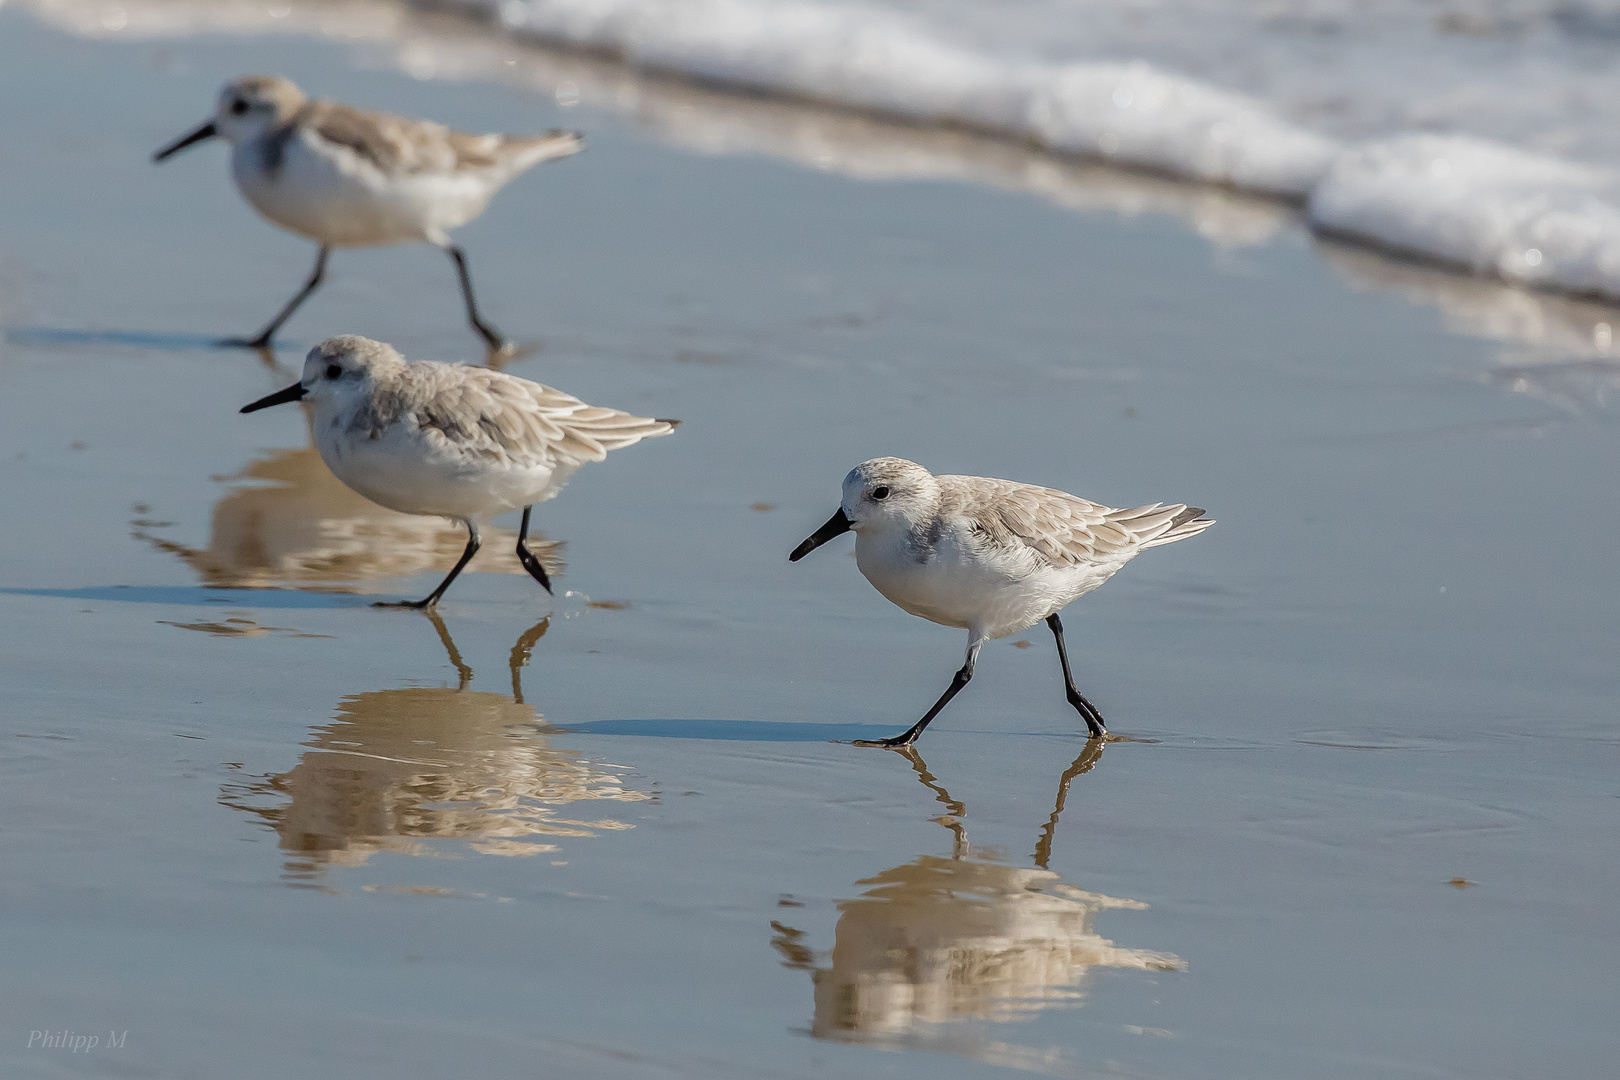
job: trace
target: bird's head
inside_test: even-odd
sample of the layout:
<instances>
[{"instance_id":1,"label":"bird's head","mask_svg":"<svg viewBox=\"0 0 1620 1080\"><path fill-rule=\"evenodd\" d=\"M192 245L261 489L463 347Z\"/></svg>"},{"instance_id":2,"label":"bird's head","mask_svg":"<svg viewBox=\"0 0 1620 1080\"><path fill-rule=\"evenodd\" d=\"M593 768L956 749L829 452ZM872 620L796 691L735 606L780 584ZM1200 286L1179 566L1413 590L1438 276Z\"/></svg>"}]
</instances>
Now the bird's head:
<instances>
[{"instance_id":1,"label":"bird's head","mask_svg":"<svg viewBox=\"0 0 1620 1080\"><path fill-rule=\"evenodd\" d=\"M839 511L792 553L789 561L796 561L832 538L846 531L881 532L894 528L907 529L929 517L938 504L940 489L937 479L922 466L908 460L892 457L869 459L852 469L843 482L842 502Z\"/></svg>"},{"instance_id":2,"label":"bird's head","mask_svg":"<svg viewBox=\"0 0 1620 1080\"><path fill-rule=\"evenodd\" d=\"M342 409L348 402L370 398L375 392L378 384L405 367L405 359L390 345L357 335L343 335L328 339L315 346L307 355L300 382L244 406L239 412L248 413L287 402L307 400L318 407L325 406Z\"/></svg>"},{"instance_id":3,"label":"bird's head","mask_svg":"<svg viewBox=\"0 0 1620 1080\"><path fill-rule=\"evenodd\" d=\"M218 96L214 117L196 129L160 150L154 156L154 161L160 161L196 143L216 137L223 138L234 145L254 140L286 122L306 101L305 95L292 81L278 76L255 75L242 77L225 85Z\"/></svg>"}]
</instances>

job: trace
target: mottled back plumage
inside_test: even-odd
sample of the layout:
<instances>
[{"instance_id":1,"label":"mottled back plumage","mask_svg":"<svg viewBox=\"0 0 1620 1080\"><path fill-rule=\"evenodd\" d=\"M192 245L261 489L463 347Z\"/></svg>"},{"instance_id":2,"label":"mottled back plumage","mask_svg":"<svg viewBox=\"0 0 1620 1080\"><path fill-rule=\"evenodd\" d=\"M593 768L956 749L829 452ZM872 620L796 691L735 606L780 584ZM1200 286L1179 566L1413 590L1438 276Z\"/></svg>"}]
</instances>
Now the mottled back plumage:
<instances>
[{"instance_id":1,"label":"mottled back plumage","mask_svg":"<svg viewBox=\"0 0 1620 1080\"><path fill-rule=\"evenodd\" d=\"M268 138L269 144L283 143L303 128L329 143L351 150L385 174L455 173L482 170L521 170L538 162L575 153L581 145L577 134L557 128L533 135L463 133L438 123L327 101L309 101ZM279 154L267 153L267 165L274 170Z\"/></svg>"},{"instance_id":2,"label":"mottled back plumage","mask_svg":"<svg viewBox=\"0 0 1620 1080\"><path fill-rule=\"evenodd\" d=\"M1199 517L1204 511L1181 504L1154 504L1119 510L1055 489L991 478L946 475L939 477L942 516L961 515L970 519L992 545L1022 544L1053 567L1068 567L1127 558L1136 551L1169 543L1195 535L1214 523Z\"/></svg>"},{"instance_id":3,"label":"mottled back plumage","mask_svg":"<svg viewBox=\"0 0 1620 1080\"><path fill-rule=\"evenodd\" d=\"M546 462L570 467L604 459L608 451L674 430L674 422L634 416L618 410L593 406L557 389L486 368L420 361L385 372L371 398L357 406L346 425L350 434L375 439L397 423L418 428L430 443L505 465L531 466Z\"/></svg>"}]
</instances>

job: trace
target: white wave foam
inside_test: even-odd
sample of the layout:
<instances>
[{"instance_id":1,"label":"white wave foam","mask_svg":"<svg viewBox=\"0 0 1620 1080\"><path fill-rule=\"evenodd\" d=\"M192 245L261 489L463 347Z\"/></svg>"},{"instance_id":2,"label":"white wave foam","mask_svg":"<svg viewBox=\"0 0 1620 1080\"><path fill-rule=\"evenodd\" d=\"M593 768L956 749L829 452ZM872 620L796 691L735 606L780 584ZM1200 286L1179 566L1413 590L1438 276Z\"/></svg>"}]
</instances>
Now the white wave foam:
<instances>
[{"instance_id":1,"label":"white wave foam","mask_svg":"<svg viewBox=\"0 0 1620 1080\"><path fill-rule=\"evenodd\" d=\"M1343 152L1309 199L1309 216L1317 226L1518 282L1620 300L1620 209L1614 201L1615 179L1608 171L1566 162L1467 137L1419 135L1379 141Z\"/></svg>"},{"instance_id":2,"label":"white wave foam","mask_svg":"<svg viewBox=\"0 0 1620 1080\"><path fill-rule=\"evenodd\" d=\"M1090 154L1253 190L1286 195L1305 195L1329 167L1338 149L1332 141L1277 119L1249 98L1161 72L1142 62L1122 64L1069 64L1046 73L1028 111L1029 125L1041 143L1057 151Z\"/></svg>"},{"instance_id":3,"label":"white wave foam","mask_svg":"<svg viewBox=\"0 0 1620 1080\"><path fill-rule=\"evenodd\" d=\"M1302 197L1329 166L1336 148L1332 141L1277 119L1255 101L1138 63L1049 63L1006 57L954 44L904 14L865 6L797 0L451 0L498 19L515 32L551 42L614 51L636 64L707 80L803 96L921 121L963 123L1034 141L1057 151L1089 154L1269 193Z\"/></svg>"},{"instance_id":4,"label":"white wave foam","mask_svg":"<svg viewBox=\"0 0 1620 1080\"><path fill-rule=\"evenodd\" d=\"M1613 200L1614 178L1607 172L1464 136L1407 136L1349 146L1281 119L1253 98L1158 69L1142 61L1046 63L953 44L924 22L891 9L807 0L449 0L494 16L516 32L555 42L614 51L636 64L718 82L799 95L923 121L965 123L1033 141L1054 151L1089 155L1277 195L1308 198L1311 220L1322 228L1524 283L1620 299L1620 209Z\"/></svg>"},{"instance_id":5,"label":"white wave foam","mask_svg":"<svg viewBox=\"0 0 1620 1080\"><path fill-rule=\"evenodd\" d=\"M1262 32L1237 0L1166 0L1149 20L1109 19L1134 6L1131 0L1007 0L994 6L950 0L866 0L397 0L408 6L468 12L538 42L607 51L641 67L724 85L793 95L924 123L969 125L1064 154L1084 155L1306 202L1313 226L1512 281L1620 301L1620 177L1605 166L1583 165L1471 136L1399 134L1399 126L1449 116L1435 101L1503 100L1502 85L1526 75L1524 123L1545 124L1554 97L1571 116L1554 144L1563 145L1581 116L1608 117L1597 104L1581 108L1547 91L1614 68L1620 87L1620 62L1591 51L1596 16L1583 16L1580 64L1553 35L1581 6L1547 9L1542 0L1514 0L1514 15L1487 26L1447 15L1450 37L1497 33L1488 49L1473 38L1425 46L1422 25L1402 23L1407 59L1396 72L1355 43L1379 28L1356 14L1371 1L1312 0L1304 5L1338 28L1322 45L1292 40L1287 18ZM356 35L355 21L391 23L385 2L265 9L245 0L122 0L114 25L96 0L30 0L39 13L88 34L174 33L183 25L246 29L253 23L312 26L329 35ZM1411 109L1391 115L1397 133L1371 141L1344 141L1297 124L1274 110L1323 118L1338 99L1360 119L1336 129L1344 136L1369 130L1368 96L1342 72L1389 84L1377 93L1398 96L1419 56L1440 57L1441 82L1474 70L1481 85L1465 93L1412 94ZM1081 38L1100 28L1090 50L1130 46L1143 32L1159 43L1141 52L1185 63L1187 35L1205 35L1220 70L1271 73L1232 81L1264 90L1266 101L1137 60L1076 59ZM1299 82L1317 55L1327 56L1339 82ZM416 46L406 70L431 76L440 62ZM1508 75L1492 80L1486 65L1504 57ZM1518 53L1502 45L1510 31L1523 38ZM1387 14L1401 6L1394 0L1373 4ZM1182 46L1164 37L1175 22ZM1235 39L1227 24L1250 27Z\"/></svg>"}]
</instances>

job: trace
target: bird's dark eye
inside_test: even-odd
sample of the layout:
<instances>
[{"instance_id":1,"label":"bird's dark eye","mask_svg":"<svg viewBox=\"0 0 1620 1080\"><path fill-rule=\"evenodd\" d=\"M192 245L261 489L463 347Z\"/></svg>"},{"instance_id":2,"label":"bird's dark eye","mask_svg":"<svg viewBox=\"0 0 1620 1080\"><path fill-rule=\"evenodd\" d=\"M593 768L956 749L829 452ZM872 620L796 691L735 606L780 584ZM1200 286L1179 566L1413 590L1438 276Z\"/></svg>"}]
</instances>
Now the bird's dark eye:
<instances>
[{"instance_id":1,"label":"bird's dark eye","mask_svg":"<svg viewBox=\"0 0 1620 1080\"><path fill-rule=\"evenodd\" d=\"M891 489L887 486L879 486L872 490L871 496L875 500L882 500L888 498Z\"/></svg>"},{"instance_id":2,"label":"bird's dark eye","mask_svg":"<svg viewBox=\"0 0 1620 1080\"><path fill-rule=\"evenodd\" d=\"M341 377L343 370L339 364L334 363L327 366L326 373L326 378L335 380Z\"/></svg>"},{"instance_id":3,"label":"bird's dark eye","mask_svg":"<svg viewBox=\"0 0 1620 1080\"><path fill-rule=\"evenodd\" d=\"M249 109L249 105L245 100L237 99L232 102L230 107L230 111L233 115L240 116L246 113Z\"/></svg>"}]
</instances>

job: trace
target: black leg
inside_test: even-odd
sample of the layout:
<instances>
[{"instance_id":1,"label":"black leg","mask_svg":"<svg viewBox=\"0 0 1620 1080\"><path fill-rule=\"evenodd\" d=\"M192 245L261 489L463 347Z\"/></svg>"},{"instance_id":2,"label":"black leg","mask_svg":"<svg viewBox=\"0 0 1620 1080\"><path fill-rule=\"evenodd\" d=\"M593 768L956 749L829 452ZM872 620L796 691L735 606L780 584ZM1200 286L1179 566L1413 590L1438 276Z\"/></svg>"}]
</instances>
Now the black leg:
<instances>
[{"instance_id":1,"label":"black leg","mask_svg":"<svg viewBox=\"0 0 1620 1080\"><path fill-rule=\"evenodd\" d=\"M267 349L274 334L281 326L314 291L322 283L327 260L331 250L329 246L321 245L313 271L302 288L258 335L250 339L242 338L228 338L217 343L222 346L251 348L261 350Z\"/></svg>"},{"instance_id":2,"label":"black leg","mask_svg":"<svg viewBox=\"0 0 1620 1080\"><path fill-rule=\"evenodd\" d=\"M550 594L554 594L547 574L539 559L527 548L526 541L532 507L532 505L523 510L516 550L520 563L542 586Z\"/></svg>"},{"instance_id":3,"label":"black leg","mask_svg":"<svg viewBox=\"0 0 1620 1080\"><path fill-rule=\"evenodd\" d=\"M492 352L502 352L508 345L499 331L482 320L478 312L472 284L464 253L456 245L447 245L445 249L455 263L470 325L483 337Z\"/></svg>"},{"instance_id":4,"label":"black leg","mask_svg":"<svg viewBox=\"0 0 1620 1080\"><path fill-rule=\"evenodd\" d=\"M1064 676L1067 700L1080 714L1087 724L1090 735L1094 737L1106 735L1106 727L1098 710L1079 692L1074 683L1067 655L1062 626L1058 614L1054 612L1046 620L1054 635Z\"/></svg>"},{"instance_id":5,"label":"black leg","mask_svg":"<svg viewBox=\"0 0 1620 1080\"><path fill-rule=\"evenodd\" d=\"M374 607L400 607L416 609L430 609L435 605L449 586L458 576L481 547L481 538L476 523L469 520L465 522L469 531L469 539L463 554L448 575L430 595L421 601L413 602L377 602Z\"/></svg>"},{"instance_id":6,"label":"black leg","mask_svg":"<svg viewBox=\"0 0 1620 1080\"><path fill-rule=\"evenodd\" d=\"M926 727L935 717L971 679L981 642L976 637L970 643L964 665L955 675L949 687L916 725L898 736L880 740L855 740L853 745L900 749L908 747L914 743Z\"/></svg>"}]
</instances>

